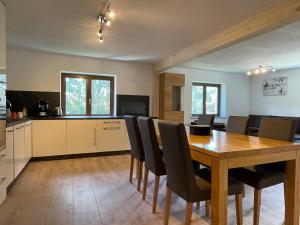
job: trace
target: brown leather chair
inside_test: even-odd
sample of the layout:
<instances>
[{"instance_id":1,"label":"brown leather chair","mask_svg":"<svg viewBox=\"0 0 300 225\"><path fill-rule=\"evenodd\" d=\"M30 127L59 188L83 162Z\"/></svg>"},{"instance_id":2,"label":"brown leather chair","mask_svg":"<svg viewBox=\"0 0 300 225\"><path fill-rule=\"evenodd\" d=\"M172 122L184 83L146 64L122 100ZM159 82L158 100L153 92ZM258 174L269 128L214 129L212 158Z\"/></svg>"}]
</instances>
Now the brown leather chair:
<instances>
[{"instance_id":1,"label":"brown leather chair","mask_svg":"<svg viewBox=\"0 0 300 225\"><path fill-rule=\"evenodd\" d=\"M229 116L226 129L226 132L241 134L246 134L248 125L248 117L238 116Z\"/></svg>"},{"instance_id":2,"label":"brown leather chair","mask_svg":"<svg viewBox=\"0 0 300 225\"><path fill-rule=\"evenodd\" d=\"M214 115L199 115L198 117L197 124L200 125L211 125L209 126L213 127L214 119Z\"/></svg>"},{"instance_id":3,"label":"brown leather chair","mask_svg":"<svg viewBox=\"0 0 300 225\"><path fill-rule=\"evenodd\" d=\"M137 117L133 116L124 116L127 128L130 143L131 147L131 154L130 173L129 182L132 183L132 179L134 163L134 159L136 159L137 163L137 175L138 181L137 190L140 191L141 180L142 178L142 173L143 163L145 160L144 152L140 133L138 124Z\"/></svg>"},{"instance_id":4,"label":"brown leather chair","mask_svg":"<svg viewBox=\"0 0 300 225\"><path fill-rule=\"evenodd\" d=\"M168 223L170 209L171 193L173 191L182 198L187 201L185 220L185 224L191 224L192 204L195 202L206 201L211 199L211 184L201 177L211 177L210 170L206 168L204 169L199 169L196 176L193 169L189 146L184 124L180 123L160 121L159 124L160 135L165 159L167 178L166 203L165 208L164 224L167 225ZM242 225L242 200L243 186L240 182L230 179L228 190L230 190L227 192L236 194L237 200L237 220L239 225ZM232 183L234 183L236 188L233 192Z\"/></svg>"},{"instance_id":5,"label":"brown leather chair","mask_svg":"<svg viewBox=\"0 0 300 225\"><path fill-rule=\"evenodd\" d=\"M284 182L285 178L285 162L281 162L279 163L274 163L255 166L242 168L232 169L229 172L230 176L235 178L248 185L255 189L254 198L254 225L259 225L259 221L261 200L261 190ZM296 125L296 120L292 119L270 118L263 118L261 121L259 136L260 137L289 141L293 141Z\"/></svg>"},{"instance_id":6,"label":"brown leather chair","mask_svg":"<svg viewBox=\"0 0 300 225\"><path fill-rule=\"evenodd\" d=\"M148 178L148 174L150 170L155 176L155 180L153 198L152 208L152 212L155 213L156 209L158 193L159 188L160 176L166 175L166 171L165 164L162 159L162 157L158 142L156 133L153 121L151 118L144 117L140 117L138 120L141 136L143 146L145 155L145 168L144 177L143 196L143 200L145 200L147 188Z\"/></svg>"}]
</instances>

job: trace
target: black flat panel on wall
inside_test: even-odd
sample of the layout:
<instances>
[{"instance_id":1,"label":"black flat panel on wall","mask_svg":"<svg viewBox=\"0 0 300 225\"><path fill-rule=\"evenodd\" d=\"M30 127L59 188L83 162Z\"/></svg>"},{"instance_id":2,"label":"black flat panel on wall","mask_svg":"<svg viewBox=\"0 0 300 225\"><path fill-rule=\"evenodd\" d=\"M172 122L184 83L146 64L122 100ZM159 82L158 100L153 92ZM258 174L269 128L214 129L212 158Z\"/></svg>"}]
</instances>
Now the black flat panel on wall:
<instances>
[{"instance_id":1,"label":"black flat panel on wall","mask_svg":"<svg viewBox=\"0 0 300 225\"><path fill-rule=\"evenodd\" d=\"M120 116L128 115L145 116L149 116L149 96L131 95L117 95L117 115Z\"/></svg>"},{"instance_id":2,"label":"black flat panel on wall","mask_svg":"<svg viewBox=\"0 0 300 225\"><path fill-rule=\"evenodd\" d=\"M7 100L11 101L12 106L11 110L16 112L21 111L22 111L24 107L26 107L28 112L28 116L34 116L37 114L36 109L37 102L40 100L47 100L49 104L50 110L50 112L54 112L55 107L60 105L60 92L47 92L29 91L25 91L7 90Z\"/></svg>"}]
</instances>

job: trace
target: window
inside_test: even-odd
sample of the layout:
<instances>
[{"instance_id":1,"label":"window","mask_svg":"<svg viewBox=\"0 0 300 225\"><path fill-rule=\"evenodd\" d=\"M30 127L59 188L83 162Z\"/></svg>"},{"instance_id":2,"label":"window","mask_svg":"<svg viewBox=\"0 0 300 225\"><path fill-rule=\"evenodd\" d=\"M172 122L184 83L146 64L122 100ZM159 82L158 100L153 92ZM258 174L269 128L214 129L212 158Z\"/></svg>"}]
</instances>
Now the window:
<instances>
[{"instance_id":1,"label":"window","mask_svg":"<svg viewBox=\"0 0 300 225\"><path fill-rule=\"evenodd\" d=\"M104 76L85 75L67 74L62 74L61 79L61 100L65 115L113 115L114 105L114 77Z\"/></svg>"},{"instance_id":2,"label":"window","mask_svg":"<svg viewBox=\"0 0 300 225\"><path fill-rule=\"evenodd\" d=\"M192 116L205 115L220 115L220 97L221 85L219 84L194 83L193 83L192 86Z\"/></svg>"}]
</instances>

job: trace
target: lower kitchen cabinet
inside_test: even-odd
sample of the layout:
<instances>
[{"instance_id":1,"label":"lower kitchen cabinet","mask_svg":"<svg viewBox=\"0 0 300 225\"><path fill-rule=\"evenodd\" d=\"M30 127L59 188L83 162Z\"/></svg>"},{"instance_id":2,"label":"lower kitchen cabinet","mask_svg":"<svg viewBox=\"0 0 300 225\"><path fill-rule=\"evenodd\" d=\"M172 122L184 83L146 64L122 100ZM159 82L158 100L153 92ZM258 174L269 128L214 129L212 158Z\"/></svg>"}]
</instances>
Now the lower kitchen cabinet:
<instances>
[{"instance_id":1,"label":"lower kitchen cabinet","mask_svg":"<svg viewBox=\"0 0 300 225\"><path fill-rule=\"evenodd\" d=\"M29 121L25 123L25 163L27 163L29 161L32 156L32 123L33 122Z\"/></svg>"},{"instance_id":2,"label":"lower kitchen cabinet","mask_svg":"<svg viewBox=\"0 0 300 225\"><path fill-rule=\"evenodd\" d=\"M25 166L26 165L25 156L25 126L23 122L22 124L21 124L14 126L14 177L17 177L22 170Z\"/></svg>"},{"instance_id":3,"label":"lower kitchen cabinet","mask_svg":"<svg viewBox=\"0 0 300 225\"><path fill-rule=\"evenodd\" d=\"M97 152L97 120L68 120L67 123L67 153L69 154L90 153Z\"/></svg>"},{"instance_id":4,"label":"lower kitchen cabinet","mask_svg":"<svg viewBox=\"0 0 300 225\"><path fill-rule=\"evenodd\" d=\"M98 123L98 151L100 152L111 151L115 151L126 150L130 149L129 145L129 141L127 131L126 125L124 120L99 120Z\"/></svg>"},{"instance_id":5,"label":"lower kitchen cabinet","mask_svg":"<svg viewBox=\"0 0 300 225\"><path fill-rule=\"evenodd\" d=\"M32 123L32 141L33 139L32 145L33 157L51 156L58 155L63 155L67 154L66 141L67 137L66 126L66 120L34 120Z\"/></svg>"}]
</instances>

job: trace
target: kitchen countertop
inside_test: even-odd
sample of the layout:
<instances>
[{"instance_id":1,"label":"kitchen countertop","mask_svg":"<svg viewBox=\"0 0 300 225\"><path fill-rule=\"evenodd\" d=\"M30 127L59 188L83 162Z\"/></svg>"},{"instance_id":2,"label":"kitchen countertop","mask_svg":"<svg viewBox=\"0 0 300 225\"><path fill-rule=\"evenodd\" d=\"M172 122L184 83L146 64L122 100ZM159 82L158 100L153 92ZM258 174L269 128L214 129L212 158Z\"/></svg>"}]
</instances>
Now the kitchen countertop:
<instances>
[{"instance_id":1,"label":"kitchen countertop","mask_svg":"<svg viewBox=\"0 0 300 225\"><path fill-rule=\"evenodd\" d=\"M48 116L46 117L28 117L20 119L7 119L6 124L7 127L13 126L32 120L74 120L97 119L122 119L125 117L121 116Z\"/></svg>"}]
</instances>

